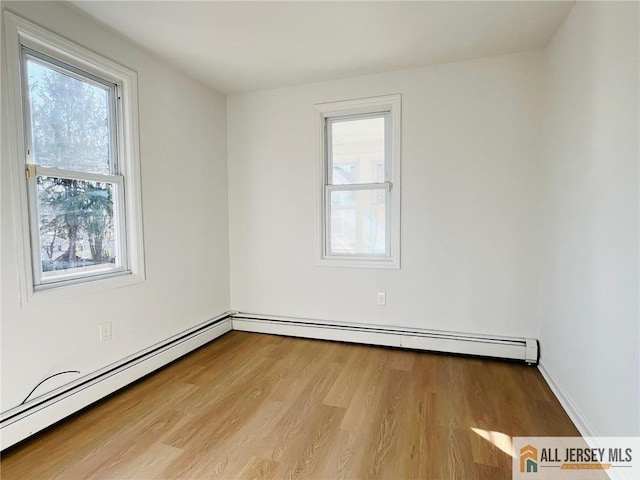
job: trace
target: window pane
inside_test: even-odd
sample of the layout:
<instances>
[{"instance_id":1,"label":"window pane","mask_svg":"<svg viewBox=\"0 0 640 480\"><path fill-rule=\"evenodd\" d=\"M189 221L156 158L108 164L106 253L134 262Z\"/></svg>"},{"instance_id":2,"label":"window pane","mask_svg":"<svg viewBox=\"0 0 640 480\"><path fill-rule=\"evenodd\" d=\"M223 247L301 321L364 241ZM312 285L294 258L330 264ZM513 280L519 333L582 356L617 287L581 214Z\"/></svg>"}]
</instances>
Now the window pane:
<instances>
[{"instance_id":1,"label":"window pane","mask_svg":"<svg viewBox=\"0 0 640 480\"><path fill-rule=\"evenodd\" d=\"M331 150L332 154L331 163L332 181L333 185L360 183L381 183L385 181L384 173L385 151L385 117L365 118L351 120L331 122Z\"/></svg>"},{"instance_id":2,"label":"window pane","mask_svg":"<svg viewBox=\"0 0 640 480\"><path fill-rule=\"evenodd\" d=\"M108 183L66 179L49 177L37 177L37 190L42 268L42 279L49 279L64 275L79 273L89 274L115 268L121 263L118 257L117 238L114 219L116 191L117 185Z\"/></svg>"},{"instance_id":3,"label":"window pane","mask_svg":"<svg viewBox=\"0 0 640 480\"><path fill-rule=\"evenodd\" d=\"M108 88L83 81L43 65L32 59L27 59L29 103L33 147L32 158L35 165L102 174L111 174L110 148L109 93Z\"/></svg>"},{"instance_id":4,"label":"window pane","mask_svg":"<svg viewBox=\"0 0 640 480\"><path fill-rule=\"evenodd\" d=\"M385 221L385 189L380 189L349 191L330 191L330 219L331 223L330 254L357 255L361 254L372 255L382 255L386 254L385 241L386 226Z\"/></svg>"}]
</instances>

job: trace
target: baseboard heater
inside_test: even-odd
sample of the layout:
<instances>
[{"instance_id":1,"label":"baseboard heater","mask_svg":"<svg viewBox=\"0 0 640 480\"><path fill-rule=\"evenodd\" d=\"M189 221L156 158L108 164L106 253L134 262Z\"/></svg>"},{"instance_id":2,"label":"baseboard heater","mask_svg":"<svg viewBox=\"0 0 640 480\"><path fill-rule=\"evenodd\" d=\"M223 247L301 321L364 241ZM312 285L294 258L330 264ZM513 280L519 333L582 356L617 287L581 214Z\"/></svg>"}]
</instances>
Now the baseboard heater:
<instances>
[{"instance_id":1,"label":"baseboard heater","mask_svg":"<svg viewBox=\"0 0 640 480\"><path fill-rule=\"evenodd\" d=\"M533 365L538 363L538 343L536 339L528 338L520 338L451 332L435 330L411 329L386 326L377 326L361 324L332 322L244 313L232 313L233 330L337 341L414 349L421 350L519 360Z\"/></svg>"},{"instance_id":2,"label":"baseboard heater","mask_svg":"<svg viewBox=\"0 0 640 480\"><path fill-rule=\"evenodd\" d=\"M0 449L4 450L37 432L82 409L154 371L189 353L231 330L230 311L211 320L172 337L100 370L27 402L3 413L0 417Z\"/></svg>"},{"instance_id":3,"label":"baseboard heater","mask_svg":"<svg viewBox=\"0 0 640 480\"><path fill-rule=\"evenodd\" d=\"M366 324L348 323L232 312L226 313L93 373L38 397L3 413L0 417L0 450L4 450L37 432L90 405L232 330L355 343L518 360L533 364L538 363L538 344L536 339L492 336L432 330L412 329Z\"/></svg>"}]
</instances>

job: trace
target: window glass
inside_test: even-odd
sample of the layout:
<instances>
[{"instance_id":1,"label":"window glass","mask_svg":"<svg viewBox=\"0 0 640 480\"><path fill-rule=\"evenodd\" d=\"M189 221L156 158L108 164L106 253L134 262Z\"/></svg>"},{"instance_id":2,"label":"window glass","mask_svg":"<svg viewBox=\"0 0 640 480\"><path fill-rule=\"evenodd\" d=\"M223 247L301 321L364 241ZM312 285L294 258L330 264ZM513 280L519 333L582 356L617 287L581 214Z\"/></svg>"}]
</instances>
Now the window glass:
<instances>
[{"instance_id":1,"label":"window glass","mask_svg":"<svg viewBox=\"0 0 640 480\"><path fill-rule=\"evenodd\" d=\"M384 182L385 178L380 178L380 172L375 168L379 163L384 165L385 149L385 118L379 116L371 118L342 119L330 122L331 130L331 168L332 176L331 181L332 185Z\"/></svg>"},{"instance_id":2,"label":"window glass","mask_svg":"<svg viewBox=\"0 0 640 480\"><path fill-rule=\"evenodd\" d=\"M108 183L41 176L37 178L38 220L39 225L42 280L58 278L62 275L99 273L116 267L120 262L117 243L116 226L114 221L116 190L116 185Z\"/></svg>"},{"instance_id":3,"label":"window glass","mask_svg":"<svg viewBox=\"0 0 640 480\"><path fill-rule=\"evenodd\" d=\"M384 255L386 251L386 226L385 189L380 189L345 191L330 191L330 200L331 221L330 228L331 235L330 240L331 254L346 255L360 254L375 255Z\"/></svg>"}]
</instances>

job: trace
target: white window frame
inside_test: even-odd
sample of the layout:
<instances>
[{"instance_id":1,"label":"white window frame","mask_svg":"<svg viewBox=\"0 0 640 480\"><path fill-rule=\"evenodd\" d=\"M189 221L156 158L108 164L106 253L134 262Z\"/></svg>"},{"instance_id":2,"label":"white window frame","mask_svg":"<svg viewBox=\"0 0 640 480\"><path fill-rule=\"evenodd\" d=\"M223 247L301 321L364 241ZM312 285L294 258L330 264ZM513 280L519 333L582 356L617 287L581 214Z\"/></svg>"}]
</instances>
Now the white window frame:
<instances>
[{"instance_id":1,"label":"white window frame","mask_svg":"<svg viewBox=\"0 0 640 480\"><path fill-rule=\"evenodd\" d=\"M14 208L14 219L17 233L18 259L22 305L32 302L48 301L142 282L145 278L142 220L142 211L138 131L137 73L84 48L5 10L4 24L7 65L7 96L9 145ZM113 113L116 129L112 128L112 144L117 147L118 169L113 175L89 174L31 165L28 148L30 144L24 75L23 47L87 73L114 85L115 104ZM124 255L120 268L101 274L63 277L55 281L43 281L39 276L40 245L38 232L35 208L35 180L39 176L47 176L114 183L118 193L113 215L118 216L120 255Z\"/></svg>"},{"instance_id":2,"label":"white window frame","mask_svg":"<svg viewBox=\"0 0 640 480\"><path fill-rule=\"evenodd\" d=\"M315 104L318 134L317 147L319 158L319 203L316 224L318 228L317 238L318 264L326 266L379 268L400 268L400 240L401 188L400 184L401 142L401 94ZM376 183L341 185L333 185L329 165L331 140L329 125L334 122L352 119L383 116L385 120L385 182ZM344 190L353 191L364 190L385 189L385 233L385 254L361 254L355 255L335 254L329 253L330 231L330 192Z\"/></svg>"}]
</instances>

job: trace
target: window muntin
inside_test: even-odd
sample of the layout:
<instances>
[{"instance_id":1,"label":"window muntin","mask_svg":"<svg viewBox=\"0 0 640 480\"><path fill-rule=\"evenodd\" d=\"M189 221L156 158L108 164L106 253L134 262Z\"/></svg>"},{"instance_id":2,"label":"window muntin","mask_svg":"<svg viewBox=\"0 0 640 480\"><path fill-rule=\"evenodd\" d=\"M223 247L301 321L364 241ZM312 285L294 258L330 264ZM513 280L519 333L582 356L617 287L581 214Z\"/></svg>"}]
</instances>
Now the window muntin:
<instances>
[{"instance_id":1,"label":"window muntin","mask_svg":"<svg viewBox=\"0 0 640 480\"><path fill-rule=\"evenodd\" d=\"M391 123L389 110L373 113L329 116L325 118L325 136L326 168L324 229L325 233L324 258L336 257L389 259L390 255L390 218L392 162L391 157Z\"/></svg>"},{"instance_id":2,"label":"window muntin","mask_svg":"<svg viewBox=\"0 0 640 480\"><path fill-rule=\"evenodd\" d=\"M27 188L29 207L33 281L37 288L104 276L127 271L124 205L124 181L119 172L117 140L117 88L115 84L70 64L23 46L22 54L27 166L28 170Z\"/></svg>"}]
</instances>

